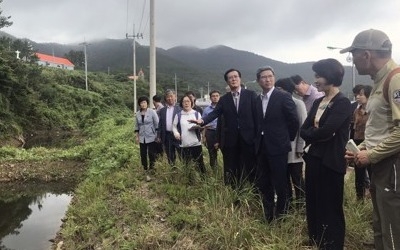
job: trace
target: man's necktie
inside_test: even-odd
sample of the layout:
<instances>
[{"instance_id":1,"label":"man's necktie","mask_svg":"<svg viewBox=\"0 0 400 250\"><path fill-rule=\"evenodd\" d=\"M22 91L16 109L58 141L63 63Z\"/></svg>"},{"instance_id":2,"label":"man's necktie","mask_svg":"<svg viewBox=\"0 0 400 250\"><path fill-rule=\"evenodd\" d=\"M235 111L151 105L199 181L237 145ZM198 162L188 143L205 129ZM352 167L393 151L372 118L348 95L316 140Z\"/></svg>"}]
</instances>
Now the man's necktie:
<instances>
[{"instance_id":1,"label":"man's necktie","mask_svg":"<svg viewBox=\"0 0 400 250\"><path fill-rule=\"evenodd\" d=\"M268 97L266 94L262 96L262 102L263 114L265 118L266 109L268 104Z\"/></svg>"},{"instance_id":2,"label":"man's necktie","mask_svg":"<svg viewBox=\"0 0 400 250\"><path fill-rule=\"evenodd\" d=\"M239 100L238 101L239 97L239 93L238 92L234 92L232 93L234 102L236 109L237 110L238 110L238 106Z\"/></svg>"}]
</instances>

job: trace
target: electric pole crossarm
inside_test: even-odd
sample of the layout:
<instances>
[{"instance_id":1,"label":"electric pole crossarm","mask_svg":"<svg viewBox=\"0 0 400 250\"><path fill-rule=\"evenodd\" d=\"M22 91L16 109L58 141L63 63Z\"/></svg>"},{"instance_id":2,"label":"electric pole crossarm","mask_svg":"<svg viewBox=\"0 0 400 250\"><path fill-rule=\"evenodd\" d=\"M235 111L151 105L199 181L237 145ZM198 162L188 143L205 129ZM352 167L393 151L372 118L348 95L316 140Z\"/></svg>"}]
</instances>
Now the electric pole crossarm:
<instances>
[{"instance_id":1,"label":"electric pole crossarm","mask_svg":"<svg viewBox=\"0 0 400 250\"><path fill-rule=\"evenodd\" d=\"M133 69L134 93L134 98L133 96L134 102L134 112L138 111L137 110L137 95L136 78L137 78L136 71L136 38L143 38L143 35L138 33L136 34L135 35L135 30L133 30L133 35L128 35L130 34L126 33L126 39L133 38L133 44L132 42L133 51ZM133 29L135 29L134 27Z\"/></svg>"}]
</instances>

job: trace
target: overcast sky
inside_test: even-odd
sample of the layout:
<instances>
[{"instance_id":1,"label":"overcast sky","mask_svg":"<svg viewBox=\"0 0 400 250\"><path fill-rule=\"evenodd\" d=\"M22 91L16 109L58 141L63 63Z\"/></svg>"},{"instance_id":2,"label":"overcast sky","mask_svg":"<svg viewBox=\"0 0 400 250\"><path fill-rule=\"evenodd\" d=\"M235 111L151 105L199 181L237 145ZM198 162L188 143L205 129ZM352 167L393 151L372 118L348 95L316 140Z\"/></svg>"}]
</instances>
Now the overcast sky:
<instances>
[{"instance_id":1,"label":"overcast sky","mask_svg":"<svg viewBox=\"0 0 400 250\"><path fill-rule=\"evenodd\" d=\"M355 35L360 31L371 28L380 29L387 33L393 44L394 59L400 64L400 0L308 0L304 1L294 0L155 0L155 20L156 46L166 49L180 45L189 45L201 48L207 48L216 45L225 45L236 49L248 51L276 60L290 63L312 61L330 57L336 58L346 65L346 54L342 55L336 50L328 50L326 46L346 47L350 45ZM137 41L144 45L149 45L149 0L4 0L0 7L4 16L11 16L12 26L1 30L20 38L28 38L36 42L53 42L67 44L105 38L120 39L125 38L125 33L133 34L133 22L137 32L142 32L145 38Z\"/></svg>"}]
</instances>

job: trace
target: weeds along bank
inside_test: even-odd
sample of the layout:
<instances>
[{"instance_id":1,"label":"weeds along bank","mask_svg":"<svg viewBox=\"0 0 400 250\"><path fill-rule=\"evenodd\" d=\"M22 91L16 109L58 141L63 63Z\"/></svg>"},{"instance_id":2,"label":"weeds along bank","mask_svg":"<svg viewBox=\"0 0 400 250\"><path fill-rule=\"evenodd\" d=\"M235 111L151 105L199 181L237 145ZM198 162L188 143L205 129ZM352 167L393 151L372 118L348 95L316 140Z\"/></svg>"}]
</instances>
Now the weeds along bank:
<instances>
[{"instance_id":1,"label":"weeds along bank","mask_svg":"<svg viewBox=\"0 0 400 250\"><path fill-rule=\"evenodd\" d=\"M108 119L100 121L88 130L90 137L82 153L88 161L88 175L76 190L73 204L68 209L66 221L56 241L66 249L305 249L303 244L307 236L304 208L294 210L282 221L268 225L264 222L259 198L250 186L245 185L239 190L232 190L222 184L222 168L215 171L208 170L206 176L202 176L191 166L184 166L178 163L176 169L171 169L164 158L155 163L156 172L150 182L146 182L144 172L139 161L138 145L133 144L133 126L132 119ZM372 238L370 223L371 219L371 210L370 199L363 203L356 202L353 178L348 178L345 195L346 231L346 249L366 249L362 242Z\"/></svg>"},{"instance_id":2,"label":"weeds along bank","mask_svg":"<svg viewBox=\"0 0 400 250\"><path fill-rule=\"evenodd\" d=\"M209 169L205 177L201 177L193 167L188 167L178 164L175 170L171 170L164 158L156 163L156 171L151 182L147 182L139 160L138 146L133 143L133 120L129 117L103 118L84 131L88 138L83 144L60 151L39 148L27 150L16 149L12 152L3 148L0 152L6 156L26 162L37 158L46 159L73 159L85 162L86 172L81 182L75 190L72 204L68 208L65 222L56 240L54 248L57 244L65 249L303 249L302 244L306 238L306 229L304 208L293 211L281 222L268 225L262 220L262 210L258 196L254 194L251 187L244 185L240 191L231 189L223 185L221 169L214 172ZM345 210L347 222L346 243L347 249L365 249L361 242L371 237L370 226L371 207L368 200L364 203L357 203L351 176L346 184L345 201Z\"/></svg>"}]
</instances>

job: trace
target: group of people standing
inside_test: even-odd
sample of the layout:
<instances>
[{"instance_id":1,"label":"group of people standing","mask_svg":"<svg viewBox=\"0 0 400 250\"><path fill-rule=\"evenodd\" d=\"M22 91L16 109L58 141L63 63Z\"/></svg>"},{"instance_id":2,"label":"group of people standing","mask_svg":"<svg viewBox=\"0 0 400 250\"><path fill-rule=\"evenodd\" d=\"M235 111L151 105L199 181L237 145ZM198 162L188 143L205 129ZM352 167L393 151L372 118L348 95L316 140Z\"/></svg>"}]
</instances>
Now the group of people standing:
<instances>
[{"instance_id":1,"label":"group of people standing","mask_svg":"<svg viewBox=\"0 0 400 250\"><path fill-rule=\"evenodd\" d=\"M178 154L184 162L188 162L193 160L201 172L205 172L202 149L201 128L192 126L187 120L201 118L202 108L195 105L195 98L193 92L187 92L179 101L179 105L176 105L176 96L173 90L166 90L164 97L165 106L162 104L161 97L156 94L153 98L153 102L155 110L149 108L149 101L147 97L139 97L138 102L141 110L135 114L136 126L135 130L136 134L136 139L140 144L140 152L141 162L144 170L153 169L155 158L165 152L169 164L174 165Z\"/></svg>"},{"instance_id":2,"label":"group of people standing","mask_svg":"<svg viewBox=\"0 0 400 250\"><path fill-rule=\"evenodd\" d=\"M315 86L308 84L298 75L276 80L274 68L268 66L259 68L256 72L256 79L263 92L259 94L242 87L240 70L228 69L223 76L230 89L221 97L218 91L209 93L213 104L202 113L194 109L195 103L188 93L182 97L179 106L175 106L176 94L170 90L165 93L165 106L158 110L158 116L149 111L148 120L144 110L137 113L137 123L153 123L153 134L150 140L142 140L142 129L137 129L142 156L142 145L161 141L170 164L174 165L176 148L184 159L194 160L200 171L205 172L202 151L200 130L204 129L210 156L210 165L215 167L218 147L223 153L224 183L238 189L243 181L251 181L261 194L266 221L270 222L287 213L290 200L293 199L292 188L295 192L295 199L305 198L309 245L316 245L320 249L344 249L345 219L343 208L344 178L348 164L354 162L356 169L356 184L357 196L361 196L361 182L365 183L365 168L369 169L371 193L374 208L373 225L376 249L400 249L400 175L396 175L400 167L400 75L387 76L397 66L391 58L391 43L386 34L377 30L366 30L357 35L350 47L341 51L352 53L355 66L360 75L370 75L374 82L373 88L363 84L355 93L357 104L352 107L351 102L339 89L343 81L344 69L341 63L331 58L315 62L312 67L315 74ZM360 153L346 151L351 120L354 131L353 139L359 144ZM152 145L146 145L143 149L151 150ZM303 162L306 166L303 180ZM297 94L301 99L294 98L293 93ZM388 100L384 95L388 91Z\"/></svg>"}]
</instances>

